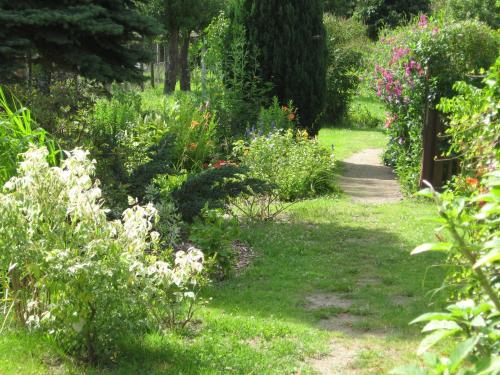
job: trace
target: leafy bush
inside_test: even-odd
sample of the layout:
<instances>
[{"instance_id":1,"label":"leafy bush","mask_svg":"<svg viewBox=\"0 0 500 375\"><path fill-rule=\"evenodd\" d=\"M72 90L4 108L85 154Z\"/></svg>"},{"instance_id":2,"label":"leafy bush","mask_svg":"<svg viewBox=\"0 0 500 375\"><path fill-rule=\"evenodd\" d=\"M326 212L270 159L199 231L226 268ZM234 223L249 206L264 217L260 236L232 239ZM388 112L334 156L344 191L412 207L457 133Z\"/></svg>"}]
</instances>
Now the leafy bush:
<instances>
[{"instance_id":1,"label":"leafy bush","mask_svg":"<svg viewBox=\"0 0 500 375\"><path fill-rule=\"evenodd\" d=\"M199 216L205 206L211 209L222 208L228 203L228 199L232 197L236 197L244 193L249 194L260 194L269 191L269 186L260 179L248 176L248 169L235 166L225 161L218 161L213 167L195 175L190 175L182 185L172 191L172 196L178 207L183 219L187 222L193 222L194 218Z\"/></svg>"},{"instance_id":2,"label":"leafy bush","mask_svg":"<svg viewBox=\"0 0 500 375\"><path fill-rule=\"evenodd\" d=\"M312 196L333 191L333 164L332 155L315 140L309 140L306 132L300 132L295 133L291 130L285 131L276 131L266 136L256 136L247 144L243 141L235 142L235 152L242 165L249 168L252 177L263 180L275 187L280 198L288 201Z\"/></svg>"},{"instance_id":3,"label":"leafy bush","mask_svg":"<svg viewBox=\"0 0 500 375\"><path fill-rule=\"evenodd\" d=\"M33 122L30 111L19 103L16 99L8 100L0 86L0 187L10 178L15 175L17 166L19 161L19 155L24 152L33 144L41 146L47 146L50 151L48 159L54 166L56 162L57 152L53 141L49 139L46 132L42 129L33 129Z\"/></svg>"},{"instance_id":4,"label":"leafy bush","mask_svg":"<svg viewBox=\"0 0 500 375\"><path fill-rule=\"evenodd\" d=\"M169 135L173 138L173 142L171 145L172 159L174 170L179 171L183 170L194 171L200 171L205 163L209 163L215 155L216 151L218 120L216 114L211 110L210 105L206 103L200 104L198 98L192 94L188 93L180 93L168 98L164 115L164 119L166 123ZM140 132L137 137L144 137Z\"/></svg>"},{"instance_id":5,"label":"leafy bush","mask_svg":"<svg viewBox=\"0 0 500 375\"><path fill-rule=\"evenodd\" d=\"M347 118L351 126L358 128L366 128L371 129L382 128L384 122L379 115L375 113L369 108L367 106L360 103L352 103L349 107L348 114Z\"/></svg>"},{"instance_id":6,"label":"leafy bush","mask_svg":"<svg viewBox=\"0 0 500 375\"><path fill-rule=\"evenodd\" d=\"M279 102L277 97L274 97L271 106L262 109L261 107L256 127L246 132L251 133L268 134L275 130L282 129L280 130L295 129L299 123L296 109L291 101L288 106L280 106Z\"/></svg>"},{"instance_id":7,"label":"leafy bush","mask_svg":"<svg viewBox=\"0 0 500 375\"><path fill-rule=\"evenodd\" d=\"M434 7L436 12L442 12L444 17L448 17L457 20L477 19L480 21L484 22L494 29L498 29L500 26L500 4L495 0L443 0L435 2L437 3Z\"/></svg>"},{"instance_id":8,"label":"leafy bush","mask_svg":"<svg viewBox=\"0 0 500 375\"><path fill-rule=\"evenodd\" d=\"M441 98L453 94L452 88L455 81L466 79L469 73L490 66L496 59L498 43L495 32L477 21L467 21L456 23L430 21L423 14L417 24L402 28L381 38L378 60L376 67L376 94L383 98L389 110L386 126L391 137L385 157L386 164L394 166L403 188L407 192L415 192L418 187L423 146L422 141L422 132L426 105L435 106ZM439 145L446 150L447 145Z\"/></svg>"},{"instance_id":9,"label":"leafy bush","mask_svg":"<svg viewBox=\"0 0 500 375\"><path fill-rule=\"evenodd\" d=\"M450 138L451 147L447 153L446 157L459 157L461 161L461 175L456 182L457 186L462 190L467 188L466 178L477 178L498 168L500 157L500 124L498 110L498 104L500 100L500 57L489 71L483 82L484 87L478 88L465 82L459 82L454 85L457 95L450 99L443 98L438 106L439 110L448 115L449 123L446 133Z\"/></svg>"},{"instance_id":10,"label":"leafy bush","mask_svg":"<svg viewBox=\"0 0 500 375\"><path fill-rule=\"evenodd\" d=\"M232 242L236 239L239 233L239 227L236 220L225 216L223 210L219 209L208 209L203 209L200 217L196 218L194 222L190 227L190 233L189 238L197 247L202 248L206 257L214 259L214 268L212 271L214 276L220 279L224 279L230 274L234 267L235 257L235 253L232 246Z\"/></svg>"},{"instance_id":11,"label":"leafy bush","mask_svg":"<svg viewBox=\"0 0 500 375\"><path fill-rule=\"evenodd\" d=\"M259 75L259 66L257 60L257 52L250 49L246 37L245 28L235 18L231 20L222 12L206 29L207 40L206 47L206 52L203 57L207 67L211 74L207 76L206 88L208 100L220 117L222 126L219 130L220 138L229 139L236 135L243 135L249 124L255 124L258 118L260 108L265 104L267 95L270 90L270 85L263 82Z\"/></svg>"},{"instance_id":12,"label":"leafy bush","mask_svg":"<svg viewBox=\"0 0 500 375\"><path fill-rule=\"evenodd\" d=\"M0 195L0 276L5 287L2 291L6 302L5 311L14 311L14 317L20 323L32 329L42 329L54 337L63 348L92 362L111 358L116 351L119 341L128 334L139 333L148 326L157 326L190 317L196 289L203 267L203 254L195 249L177 254L173 262L167 252L159 252L159 235L151 230L157 213L152 204L145 207L135 205L124 212L121 220L108 221L106 211L102 206L101 191L93 181L94 163L88 160L86 152L79 149L69 152L61 167L50 167L46 160L49 154L46 148L30 148L19 165L18 177L9 179Z\"/></svg>"},{"instance_id":13,"label":"leafy bush","mask_svg":"<svg viewBox=\"0 0 500 375\"><path fill-rule=\"evenodd\" d=\"M324 17L324 23L327 34L328 64L327 71L327 93L325 113L326 118L331 121L335 121L340 119L346 115L352 97L356 92L359 82L359 74L358 70L363 67L363 54L370 42L366 36L366 27L361 23L353 18L345 19L326 14Z\"/></svg>"},{"instance_id":14,"label":"leafy bush","mask_svg":"<svg viewBox=\"0 0 500 375\"><path fill-rule=\"evenodd\" d=\"M498 214L500 210L500 169L487 175L481 184L474 182L471 186L471 190L465 194L455 194L450 191L442 194L429 190L422 194L434 198L439 206L442 226L439 231L448 230L450 241L422 245L414 250L413 255L428 251L438 251L447 253L449 258L459 262L460 266L467 270L467 286L473 290L466 290L471 298L458 301L447 307L447 312L427 313L414 320L413 323L428 322L422 331L428 334L419 346L418 354L424 354L425 368L418 365L402 367L393 371L394 374L430 374L434 375L447 374L497 374L500 370L500 362L498 357L500 338L498 328L500 313L500 303L498 281L498 269L500 265L500 232L498 224ZM440 356L427 351L433 346L444 339L452 337L456 346L450 356Z\"/></svg>"},{"instance_id":15,"label":"leafy bush","mask_svg":"<svg viewBox=\"0 0 500 375\"><path fill-rule=\"evenodd\" d=\"M420 13L428 11L431 0L395 0L391 1L371 0L362 0L357 3L355 14L368 28L368 34L372 39L376 40L380 30L386 27L394 28L407 22L414 16Z\"/></svg>"}]
</instances>

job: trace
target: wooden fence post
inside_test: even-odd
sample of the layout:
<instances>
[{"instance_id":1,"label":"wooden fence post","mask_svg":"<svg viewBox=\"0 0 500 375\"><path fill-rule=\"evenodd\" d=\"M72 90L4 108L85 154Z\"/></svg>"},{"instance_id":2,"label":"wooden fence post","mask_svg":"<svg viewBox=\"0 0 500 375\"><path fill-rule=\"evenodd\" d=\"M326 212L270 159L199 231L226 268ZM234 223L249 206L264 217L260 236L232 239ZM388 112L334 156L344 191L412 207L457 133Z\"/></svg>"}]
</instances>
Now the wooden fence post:
<instances>
[{"instance_id":1,"label":"wooden fence post","mask_svg":"<svg viewBox=\"0 0 500 375\"><path fill-rule=\"evenodd\" d=\"M426 186L422 183L425 180L434 185L435 181L434 174L435 160L437 145L437 132L439 121L439 114L437 110L433 109L427 103L426 107L425 120L423 131L423 150L422 165L420 183L421 188Z\"/></svg>"}]
</instances>

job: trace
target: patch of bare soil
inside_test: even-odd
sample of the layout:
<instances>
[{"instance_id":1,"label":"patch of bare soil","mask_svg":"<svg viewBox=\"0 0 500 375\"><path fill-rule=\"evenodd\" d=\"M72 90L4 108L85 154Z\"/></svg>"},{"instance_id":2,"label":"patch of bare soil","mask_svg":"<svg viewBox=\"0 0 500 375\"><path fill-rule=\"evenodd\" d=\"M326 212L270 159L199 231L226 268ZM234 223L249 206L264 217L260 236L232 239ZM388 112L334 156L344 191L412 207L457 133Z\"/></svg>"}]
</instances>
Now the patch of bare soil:
<instances>
[{"instance_id":1,"label":"patch of bare soil","mask_svg":"<svg viewBox=\"0 0 500 375\"><path fill-rule=\"evenodd\" d=\"M329 355L321 358L311 360L310 363L313 368L320 374L328 375L339 374L355 374L355 370L351 366L357 355L363 348L356 342L334 341Z\"/></svg>"},{"instance_id":2,"label":"patch of bare soil","mask_svg":"<svg viewBox=\"0 0 500 375\"><path fill-rule=\"evenodd\" d=\"M401 200L402 196L399 185L391 168L381 164L382 149L367 149L353 155L349 158L343 161L344 169L343 173L339 180L340 188L355 201L362 203L381 203L396 202Z\"/></svg>"},{"instance_id":3,"label":"patch of bare soil","mask_svg":"<svg viewBox=\"0 0 500 375\"><path fill-rule=\"evenodd\" d=\"M324 308L335 307L342 309L347 309L353 305L352 301L346 298L345 295L336 293L315 293L317 294L312 294L306 297L307 302L306 309L312 310Z\"/></svg>"},{"instance_id":4,"label":"patch of bare soil","mask_svg":"<svg viewBox=\"0 0 500 375\"><path fill-rule=\"evenodd\" d=\"M232 245L234 251L235 251L237 260L235 268L237 274L241 274L252 262L255 257L255 254L252 248L239 241L234 241Z\"/></svg>"},{"instance_id":5,"label":"patch of bare soil","mask_svg":"<svg viewBox=\"0 0 500 375\"><path fill-rule=\"evenodd\" d=\"M319 326L323 329L331 331L341 332L348 335L353 336L360 335L358 334L362 333L353 326L362 321L362 317L353 314L347 313L342 313L330 317L326 319L322 319L319 323Z\"/></svg>"}]
</instances>

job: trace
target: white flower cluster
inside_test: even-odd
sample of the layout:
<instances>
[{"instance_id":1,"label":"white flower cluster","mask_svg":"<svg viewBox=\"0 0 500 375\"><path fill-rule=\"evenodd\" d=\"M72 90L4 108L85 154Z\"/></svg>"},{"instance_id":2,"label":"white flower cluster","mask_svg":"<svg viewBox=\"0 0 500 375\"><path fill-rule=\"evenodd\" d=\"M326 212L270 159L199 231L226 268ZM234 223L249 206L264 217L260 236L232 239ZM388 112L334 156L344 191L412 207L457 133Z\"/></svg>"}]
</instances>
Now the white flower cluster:
<instances>
[{"instance_id":1,"label":"white flower cluster","mask_svg":"<svg viewBox=\"0 0 500 375\"><path fill-rule=\"evenodd\" d=\"M112 308L121 309L125 304L111 301L133 301L157 305L157 301L152 300L160 295L175 301L178 293L194 298L193 288L197 285L197 277L202 274L204 261L203 252L193 248L185 252L178 252L173 260L158 249L160 234L151 230L157 217L157 211L152 205L142 206L131 200L131 207L124 212L121 221L109 221L103 208L101 191L97 183L92 180L95 167L88 157L88 152L78 149L68 152L60 167L51 167L47 161L48 151L44 148L31 148L24 154L18 170L18 175L6 183L0 194L0 270L8 270L7 275L14 289L9 293L25 299L17 305L27 307L16 316L26 325L38 325L50 312L55 318L49 322L59 322L59 329L75 331L73 326L95 319L98 314L103 319L115 319L125 314L121 311L111 312ZM113 322L108 322L104 326L113 327Z\"/></svg>"}]
</instances>

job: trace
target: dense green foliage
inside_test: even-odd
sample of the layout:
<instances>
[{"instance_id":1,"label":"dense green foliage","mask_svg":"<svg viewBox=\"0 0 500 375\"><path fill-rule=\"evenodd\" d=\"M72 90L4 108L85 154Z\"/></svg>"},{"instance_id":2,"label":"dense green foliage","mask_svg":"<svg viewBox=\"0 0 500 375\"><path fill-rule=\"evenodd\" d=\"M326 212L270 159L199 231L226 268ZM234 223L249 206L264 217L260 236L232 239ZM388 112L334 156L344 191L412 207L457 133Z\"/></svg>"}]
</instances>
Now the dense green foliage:
<instances>
[{"instance_id":1,"label":"dense green foliage","mask_svg":"<svg viewBox=\"0 0 500 375\"><path fill-rule=\"evenodd\" d=\"M1 0L0 5L0 59L2 63L0 67L0 81L22 76L25 63L40 65L46 73L55 70L75 72L80 75L105 82L133 80L138 81L143 80L142 73L137 64L148 60L148 53L140 41L142 36L151 35L156 31L152 20L140 14L131 0L79 1L64 2L51 0L42 2Z\"/></svg>"},{"instance_id":2,"label":"dense green foliage","mask_svg":"<svg viewBox=\"0 0 500 375\"><path fill-rule=\"evenodd\" d=\"M500 207L500 171L497 170L485 176L483 183L472 183L468 192L455 194L451 190L441 195L433 191L421 193L433 197L438 202L441 221L440 232L445 230L449 233L450 241L421 245L414 250L413 254L431 251L445 252L452 263L458 263L460 271L466 278L463 290L468 298L456 301L448 307L446 312L427 313L415 319L412 323L428 322L422 331L428 335L420 344L418 354L425 354L425 369L418 366L409 366L394 370L394 374L423 374L436 375L469 373L476 374L496 374L500 369L498 357L500 335L498 329L500 302L497 275L500 258L500 232L498 224L498 214ZM428 352L431 347L443 340L451 337L455 340L455 347L450 356L444 357Z\"/></svg>"},{"instance_id":3,"label":"dense green foliage","mask_svg":"<svg viewBox=\"0 0 500 375\"><path fill-rule=\"evenodd\" d=\"M34 144L48 147L50 151L48 160L54 165L57 160L57 153L55 145L53 141L49 139L45 131L42 128L34 129L30 110L24 107L14 98L8 99L0 86L0 187L15 174L19 160L19 156L29 148L29 146Z\"/></svg>"},{"instance_id":4,"label":"dense green foliage","mask_svg":"<svg viewBox=\"0 0 500 375\"><path fill-rule=\"evenodd\" d=\"M360 18L368 27L368 34L371 38L376 39L380 30L386 27L394 27L403 24L419 13L424 13L429 10L430 0L360 0L357 5L356 10L357 14Z\"/></svg>"},{"instance_id":5,"label":"dense green foliage","mask_svg":"<svg viewBox=\"0 0 500 375\"><path fill-rule=\"evenodd\" d=\"M495 0L439 0L435 2L435 12L442 12L442 16L458 20L477 19L488 24L491 28L498 29L500 26L500 4Z\"/></svg>"},{"instance_id":6,"label":"dense green foliage","mask_svg":"<svg viewBox=\"0 0 500 375\"><path fill-rule=\"evenodd\" d=\"M441 21L429 21L426 16L421 16L418 22L385 35L381 39L379 50L378 63L375 67L375 78L377 94L385 100L389 111L386 124L391 138L385 156L385 162L394 167L404 190L411 193L417 191L419 181L423 146L422 141L422 131L424 124L426 106L433 109L440 98L453 95L453 84L458 80L467 79L471 72L478 72L489 67L495 60L497 56L498 40L496 32L485 25L476 21L451 22ZM444 152L448 147L444 144L440 146Z\"/></svg>"},{"instance_id":7,"label":"dense green foliage","mask_svg":"<svg viewBox=\"0 0 500 375\"><path fill-rule=\"evenodd\" d=\"M449 115L449 126L446 131L451 145L448 154L457 155L461 160L461 172L447 190L442 195L431 189L419 193L434 199L438 205L441 225L436 236L441 242L421 245L414 250L413 254L434 251L446 253L449 272L446 285L452 292L452 303L445 312L427 313L415 319L413 323L427 322L423 330L427 335L420 345L418 352L424 355L424 366L408 366L397 369L392 373L403 374L495 374L500 371L498 356L500 335L498 329L500 306L498 279L498 268L500 264L500 232L498 223L500 208L500 156L498 148L499 133L498 103L499 91L498 60L486 77L482 89L460 82L455 85L458 95L450 99L442 99L439 108ZM449 356L438 356L428 349L451 336L455 343L453 350Z\"/></svg>"},{"instance_id":8,"label":"dense green foliage","mask_svg":"<svg viewBox=\"0 0 500 375\"><path fill-rule=\"evenodd\" d=\"M500 92L500 59L497 59L496 63L492 66L484 80L484 86L479 88L464 82L457 82L454 87L458 94L451 99L443 98L438 107L442 112L448 115L449 123L446 133L451 139L451 146L447 156L458 157L461 161L461 174L456 182L463 189L466 185L466 178L477 178L497 168L500 160L500 123L499 114Z\"/></svg>"},{"instance_id":9,"label":"dense green foliage","mask_svg":"<svg viewBox=\"0 0 500 375\"><path fill-rule=\"evenodd\" d=\"M206 208L201 211L201 216L196 219L190 229L189 240L193 242L197 247L203 248L204 257L211 258L215 261L211 271L211 276L217 279L223 279L228 277L234 269L236 258L236 254L232 247L233 241L237 239L240 232L238 222L234 219L228 220L224 215L224 211L220 209L213 209L211 210Z\"/></svg>"},{"instance_id":10,"label":"dense green foliage","mask_svg":"<svg viewBox=\"0 0 500 375\"><path fill-rule=\"evenodd\" d=\"M256 178L248 177L246 169L229 164L224 161L219 161L214 167L206 170L198 174L189 176L186 182L172 192L172 197L177 204L184 220L191 223L195 217L199 216L205 206L211 209L218 208L223 208L231 197L236 197L244 193L250 194L264 192L269 189L265 182Z\"/></svg>"},{"instance_id":11,"label":"dense green foliage","mask_svg":"<svg viewBox=\"0 0 500 375\"><path fill-rule=\"evenodd\" d=\"M318 117L323 111L325 98L326 50L326 35L322 21L323 13L321 0L303 1L290 0L285 2L276 0L245 0L242 5L240 17L246 29L250 49L255 51L262 79L273 84L270 96L277 96L282 104L287 104L291 99L298 110L302 126L308 129L312 135L317 134L319 127Z\"/></svg>"},{"instance_id":12,"label":"dense green foliage","mask_svg":"<svg viewBox=\"0 0 500 375\"><path fill-rule=\"evenodd\" d=\"M269 83L265 83L258 75L259 66L256 57L256 52L252 49L247 40L245 29L236 19L231 20L222 13L206 28L206 50L202 57L211 74L207 76L202 91L202 95L207 98L219 116L223 125L219 130L219 134L228 139L234 136L242 136L245 131L256 123L259 115L260 108L266 104L270 87Z\"/></svg>"},{"instance_id":13,"label":"dense green foliage","mask_svg":"<svg viewBox=\"0 0 500 375\"><path fill-rule=\"evenodd\" d=\"M242 165L249 168L251 176L263 180L276 187L279 197L284 200L292 200L309 197L330 192L332 191L333 156L314 140L309 140L307 132L299 132L295 134L292 130L286 131L276 131L268 135L260 136L254 136L247 145L242 140L235 144L235 154L241 161Z\"/></svg>"},{"instance_id":14,"label":"dense green foliage","mask_svg":"<svg viewBox=\"0 0 500 375\"><path fill-rule=\"evenodd\" d=\"M364 54L370 41L366 36L366 27L359 22L352 18L348 19L339 18L328 14L324 18L324 23L327 35L327 43L328 57L326 79L326 97L325 118L329 121L337 121L343 118L347 113L349 105L358 87L360 79L360 72L363 67Z\"/></svg>"}]
</instances>

